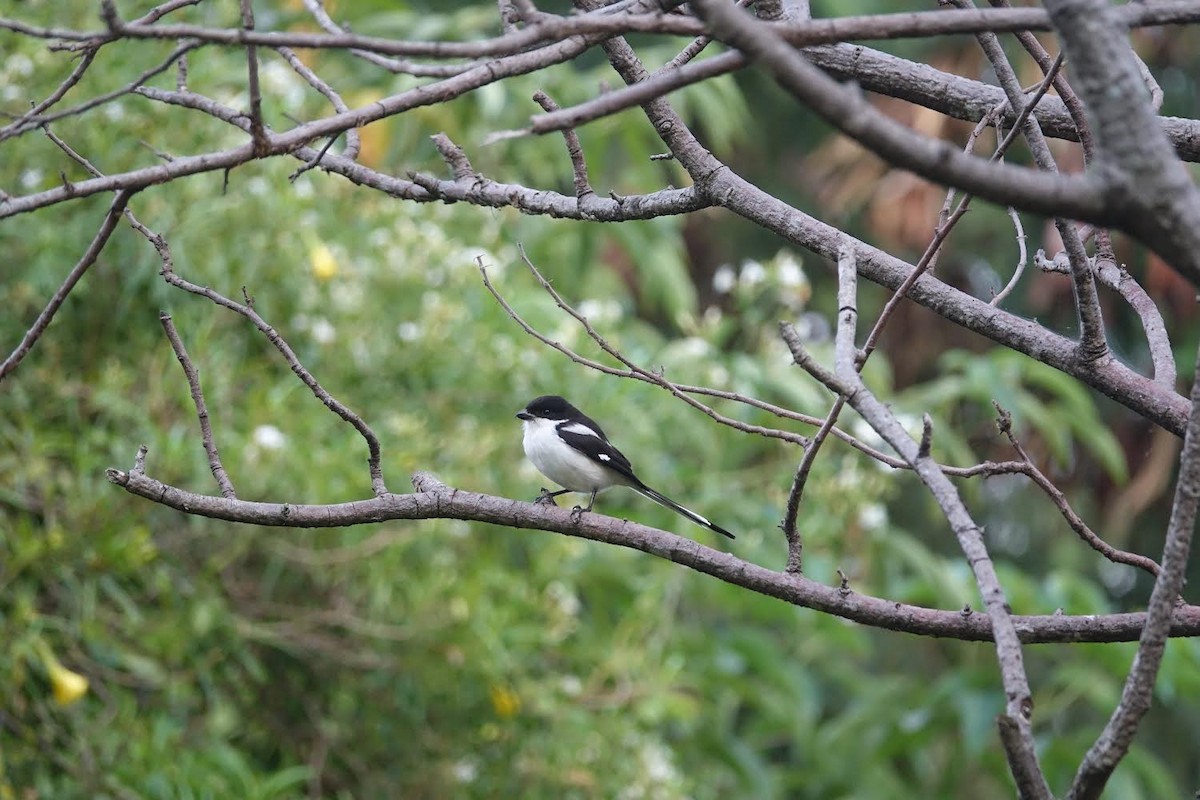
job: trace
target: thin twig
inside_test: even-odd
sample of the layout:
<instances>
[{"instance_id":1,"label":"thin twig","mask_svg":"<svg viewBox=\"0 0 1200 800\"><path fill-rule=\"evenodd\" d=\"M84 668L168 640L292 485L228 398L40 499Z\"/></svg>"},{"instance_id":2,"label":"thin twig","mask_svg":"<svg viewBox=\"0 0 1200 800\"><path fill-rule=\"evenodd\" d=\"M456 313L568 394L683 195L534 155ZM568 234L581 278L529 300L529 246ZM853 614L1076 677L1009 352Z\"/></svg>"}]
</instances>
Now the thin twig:
<instances>
[{"instance_id":1,"label":"thin twig","mask_svg":"<svg viewBox=\"0 0 1200 800\"><path fill-rule=\"evenodd\" d=\"M368 465L374 493L378 498L388 493L381 466L381 453L378 439L370 427L356 414L326 391L315 378L299 361L295 353L281 335L254 310L251 303L240 304L207 287L202 287L188 281L174 272L165 240L138 222L133 226L155 246L163 260L161 275L167 283L205 298L246 318L259 329L283 356L294 374L303 382L324 405L356 429L366 442L369 452Z\"/></svg>"},{"instance_id":2,"label":"thin twig","mask_svg":"<svg viewBox=\"0 0 1200 800\"><path fill-rule=\"evenodd\" d=\"M12 122L0 129L0 142L9 137L12 131L19 129L27 131L29 122L57 103L73 87L81 80L84 74L94 61L97 51L90 50L85 52L69 76L48 96L23 115L14 119Z\"/></svg>"},{"instance_id":3,"label":"thin twig","mask_svg":"<svg viewBox=\"0 0 1200 800\"><path fill-rule=\"evenodd\" d=\"M1075 226L1063 216L1054 216L1055 225L1070 260L1072 287L1075 304L1080 323L1079 354L1085 362L1095 362L1105 357L1109 351L1094 276L1089 266L1086 251ZM1021 93L1019 81L996 35L984 32L976 34L976 39L992 67L1012 106L1017 108ZM1012 134L1019 130L1023 133L1035 162L1041 170L1051 173L1058 173L1057 166L1035 117L1028 117L1022 125L1013 127ZM1061 64L1061 53L1056 63L1046 63L1044 67L1047 83L1058 77L1057 65ZM959 8L974 8L973 0L946 0Z\"/></svg>"},{"instance_id":4,"label":"thin twig","mask_svg":"<svg viewBox=\"0 0 1200 800\"><path fill-rule=\"evenodd\" d=\"M1027 238L1018 212L1010 206L1007 212L1014 226L1019 253L1018 260L1013 273L1008 283L992 299L989 304L998 307L1016 287L1020 280L1028 263L1027 246Z\"/></svg>"},{"instance_id":5,"label":"thin twig","mask_svg":"<svg viewBox=\"0 0 1200 800\"><path fill-rule=\"evenodd\" d=\"M1094 532L1070 506L1064 494L1035 464L1017 438L1013 429L1011 413L993 400L993 405L998 414L997 427L1029 469L1025 474L1049 497L1074 532L1087 544L1112 562L1137 567L1156 577L1160 571L1159 565L1148 557L1118 549L1109 544Z\"/></svg>"},{"instance_id":6,"label":"thin twig","mask_svg":"<svg viewBox=\"0 0 1200 800\"><path fill-rule=\"evenodd\" d=\"M396 74L407 74L416 77L444 78L459 74L475 65L469 63L454 65L422 64L402 58L392 58L373 51L369 48L355 47L352 42L344 46L351 54L367 62ZM303 0L305 7L320 27L330 34L343 38L360 41L363 37L352 37L329 16L323 5L322 0ZM308 46L297 43L282 43L286 46L304 47Z\"/></svg>"},{"instance_id":7,"label":"thin twig","mask_svg":"<svg viewBox=\"0 0 1200 800\"><path fill-rule=\"evenodd\" d=\"M285 47L276 48L298 75L329 100L334 109L340 113L349 111L349 107L339 93L302 62L292 49ZM346 147L342 154L345 159L356 160L361 144L361 139L358 129L353 128L346 131Z\"/></svg>"},{"instance_id":8,"label":"thin twig","mask_svg":"<svg viewBox=\"0 0 1200 800\"><path fill-rule=\"evenodd\" d=\"M517 8L512 0L498 0L498 9L501 25L501 29L504 34L510 34L516 32L519 28L519 23L522 18L521 11Z\"/></svg>"},{"instance_id":9,"label":"thin twig","mask_svg":"<svg viewBox=\"0 0 1200 800\"><path fill-rule=\"evenodd\" d=\"M162 62L144 71L125 85L115 90L98 95L75 106L53 113L35 116L25 116L19 125L14 123L0 130L0 142L23 134L45 124L69 117L78 115L135 91L153 77L163 72L188 52L200 46L198 41L183 41Z\"/></svg>"},{"instance_id":10,"label":"thin twig","mask_svg":"<svg viewBox=\"0 0 1200 800\"><path fill-rule=\"evenodd\" d=\"M21 341L0 366L0 382L17 368L48 327L62 304L75 286L97 259L116 228L121 215L135 191L124 189L117 192L105 215L103 222L82 256L52 296L44 308L23 336Z\"/></svg>"},{"instance_id":11,"label":"thin twig","mask_svg":"<svg viewBox=\"0 0 1200 800\"><path fill-rule=\"evenodd\" d=\"M1154 369L1153 381L1174 390L1177 376L1174 355L1167 329L1160 310L1144 289L1122 265L1116 263L1111 247L1106 248L1102 246L1097 248L1097 255L1089 261L1099 283L1119 294L1138 316L1144 330ZM1038 250L1034 257L1034 265L1045 272L1054 272L1069 275L1071 268L1068 256L1062 252L1057 253L1053 259L1046 258L1044 251ZM1103 238L1103 231L1097 231L1098 238Z\"/></svg>"},{"instance_id":12,"label":"thin twig","mask_svg":"<svg viewBox=\"0 0 1200 800\"><path fill-rule=\"evenodd\" d=\"M750 424L721 414L711 407L691 397L687 392L687 387L676 384L657 371L648 370L638 365L618 350L596 331L587 318L565 301L529 259L520 244L518 248L522 259L538 283L549 295L560 309L579 322L587 334L602 350L625 366L627 370L618 370L596 362L589 361L588 366L613 374L635 377L665 389L673 395L718 422L740 431L783 440L796 444L803 444L807 441L806 437L793 432ZM477 261L486 287L510 316L527 332L565 354L571 355L567 349L539 334L521 318L494 288L487 276L485 266L480 257Z\"/></svg>"},{"instance_id":13,"label":"thin twig","mask_svg":"<svg viewBox=\"0 0 1200 800\"><path fill-rule=\"evenodd\" d=\"M263 120L262 109L262 98L259 79L259 72L256 46L250 42L246 47L246 53L248 72L248 86L250 106L251 135L254 156L263 157L270 151ZM240 0L242 31L253 32L255 28L255 20L251 0Z\"/></svg>"},{"instance_id":14,"label":"thin twig","mask_svg":"<svg viewBox=\"0 0 1200 800\"><path fill-rule=\"evenodd\" d=\"M215 442L198 372L189 356L170 315L164 311L159 313L160 322L186 377L197 414L202 436L202 443L208 457L210 469L223 497L236 500L235 490L221 462Z\"/></svg>"},{"instance_id":15,"label":"thin twig","mask_svg":"<svg viewBox=\"0 0 1200 800\"><path fill-rule=\"evenodd\" d=\"M804 453L794 475L785 506L784 520L779 524L784 533L788 548L786 571L790 573L801 573L803 569L802 555L803 551L803 540L797 525L800 506L811 470L821 446L834 427L845 404L845 398L839 395L835 399L833 406L807 444L803 446Z\"/></svg>"},{"instance_id":16,"label":"thin twig","mask_svg":"<svg viewBox=\"0 0 1200 800\"><path fill-rule=\"evenodd\" d=\"M578 134L573 128L566 128L562 132L573 170L574 189L576 197L582 204L587 196L596 194L589 183L587 168ZM552 112L560 109L556 102L544 91L539 90L534 93L533 98L545 111Z\"/></svg>"}]
</instances>

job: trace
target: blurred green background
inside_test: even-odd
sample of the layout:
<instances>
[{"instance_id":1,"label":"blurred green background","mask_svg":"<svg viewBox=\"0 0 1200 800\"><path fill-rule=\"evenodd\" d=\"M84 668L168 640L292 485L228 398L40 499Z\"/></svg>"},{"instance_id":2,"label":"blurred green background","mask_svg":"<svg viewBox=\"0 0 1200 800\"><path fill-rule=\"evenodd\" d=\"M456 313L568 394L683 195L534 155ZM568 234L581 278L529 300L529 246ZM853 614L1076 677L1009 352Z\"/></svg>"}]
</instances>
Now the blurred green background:
<instances>
[{"instance_id":1,"label":"blurred green background","mask_svg":"<svg viewBox=\"0 0 1200 800\"><path fill-rule=\"evenodd\" d=\"M157 319L168 310L199 368L224 463L242 498L322 504L370 496L363 441L296 381L275 349L243 319L162 283L154 249L123 224L35 350L0 388L0 678L0 798L770 798L1011 797L1012 789L993 724L1004 703L991 647L877 632L746 592L642 554L544 533L440 520L321 531L259 529L185 516L130 496L104 480L105 467L128 469L143 442L150 475L194 491L215 493L185 382ZM169 239L179 275L233 297L245 289L323 385L375 427L393 492L419 468L461 488L526 499L545 482L523 461L515 412L537 393L565 393L611 430L647 481L739 533L734 554L779 569L787 556L778 525L799 450L721 427L651 386L590 373L524 335L483 289L474 261L482 257L496 286L536 328L594 358L599 352L535 284L517 257L517 243L601 332L635 360L680 381L732 389L815 415L826 412L831 398L793 368L774 331L779 318L803 322L816 342L835 308L827 266L722 212L609 226L528 217L511 210L402 203L313 170L289 184L296 163L278 159L148 190L130 204L142 222ZM994 430L993 397L1015 413L1021 439L1102 536L1157 558L1170 492L1172 441L1061 375L974 338L955 350L953 328L910 306L891 326L867 379L918 427L921 412L935 414L937 456L955 464L1012 456ZM909 259L924 245L943 192L864 157L754 74L720 79L672 96L711 148L763 187ZM808 576L833 584L842 568L857 591L948 609L977 604L976 588L947 528L917 483L831 440L819 460L800 512ZM570 167L558 136L480 145L489 132L523 125L539 87L566 106L617 80L592 56L374 125L365 131L364 163L387 172L445 172L427 137L444 130L489 178L571 193ZM1018 613L1094 613L1142 607L1149 582L1083 548L1046 499L1017 478L963 483ZM1116 702L1133 645L1027 647L1038 740L1051 786L1061 792ZM1172 641L1140 740L1109 784L1113 798L1178 798L1200 787L1200 646ZM0 351L12 348L93 236L110 198L98 196L0 223ZM52 129L108 173L243 142L243 134L203 116L130 95ZM686 182L636 111L580 130L595 190L628 195ZM494 3L330 3L359 32L412 38L478 38L494 31ZM1017 256L1004 212L980 205L968 217L942 260L943 277L983 295L1004 282ZM0 100L15 115L52 90L74 65L67 53L0 31ZM0 189L18 196L86 176L37 131L0 145ZM1160 31L1136 40L1167 90L1167 111L1194 116L1196 36ZM326 113L325 102L272 53L261 53L267 120L278 129ZM417 84L336 52L304 55L355 106ZM1172 305L1170 275L1146 253L1121 241L1122 257L1163 303L1188 384L1196 327L1193 305ZM120 85L167 54L170 42L107 46L67 104ZM191 88L244 108L244 55L207 47L189 59ZM969 75L981 74L970 39L891 43L887 49ZM1031 275L1011 307L1070 331L1059 279ZM599 510L727 546L630 492L605 495ZM0 0L0 17L96 28L96 9ZM1105 309L1117 350L1145 365L1135 318L1115 302ZM310 29L300 3L256 3L259 28ZM177 20L236 26L235 3L182 10ZM684 42L645 41L651 66L670 58ZM781 424L762 413L725 405L722 411L759 424ZM864 286L864 317L883 294ZM858 13L912 8L875 1ZM153 5L121 2L126 19ZM846 11L814 2L818 15ZM957 122L938 133L962 139Z\"/></svg>"}]
</instances>

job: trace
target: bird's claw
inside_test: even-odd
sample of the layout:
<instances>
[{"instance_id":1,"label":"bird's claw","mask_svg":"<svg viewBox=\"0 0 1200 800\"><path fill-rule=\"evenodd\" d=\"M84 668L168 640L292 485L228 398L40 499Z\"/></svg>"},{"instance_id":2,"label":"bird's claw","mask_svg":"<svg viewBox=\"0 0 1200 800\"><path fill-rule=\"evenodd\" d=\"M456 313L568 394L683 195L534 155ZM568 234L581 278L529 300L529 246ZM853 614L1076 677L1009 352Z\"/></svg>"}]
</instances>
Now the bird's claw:
<instances>
[{"instance_id":1,"label":"bird's claw","mask_svg":"<svg viewBox=\"0 0 1200 800\"><path fill-rule=\"evenodd\" d=\"M581 519L582 515L586 510L582 507L577 505L572 508L571 515L572 521L575 523L579 523Z\"/></svg>"},{"instance_id":2,"label":"bird's claw","mask_svg":"<svg viewBox=\"0 0 1200 800\"><path fill-rule=\"evenodd\" d=\"M558 506L554 498L554 494L544 487L542 487L539 495L533 500L534 504L539 505Z\"/></svg>"}]
</instances>

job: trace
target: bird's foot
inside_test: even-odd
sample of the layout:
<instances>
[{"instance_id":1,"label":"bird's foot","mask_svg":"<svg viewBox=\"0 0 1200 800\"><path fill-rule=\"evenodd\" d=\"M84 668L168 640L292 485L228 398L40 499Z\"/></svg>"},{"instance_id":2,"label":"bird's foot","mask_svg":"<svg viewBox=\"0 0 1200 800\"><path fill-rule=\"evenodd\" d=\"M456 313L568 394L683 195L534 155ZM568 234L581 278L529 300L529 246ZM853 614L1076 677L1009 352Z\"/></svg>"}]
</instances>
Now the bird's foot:
<instances>
[{"instance_id":1,"label":"bird's foot","mask_svg":"<svg viewBox=\"0 0 1200 800\"><path fill-rule=\"evenodd\" d=\"M582 506L577 505L572 508L571 515L572 521L577 524L580 522L583 513L589 510L582 507Z\"/></svg>"},{"instance_id":2,"label":"bird's foot","mask_svg":"<svg viewBox=\"0 0 1200 800\"><path fill-rule=\"evenodd\" d=\"M543 486L539 495L533 500L534 504L539 505L557 506L555 499L556 493L551 492Z\"/></svg>"}]
</instances>

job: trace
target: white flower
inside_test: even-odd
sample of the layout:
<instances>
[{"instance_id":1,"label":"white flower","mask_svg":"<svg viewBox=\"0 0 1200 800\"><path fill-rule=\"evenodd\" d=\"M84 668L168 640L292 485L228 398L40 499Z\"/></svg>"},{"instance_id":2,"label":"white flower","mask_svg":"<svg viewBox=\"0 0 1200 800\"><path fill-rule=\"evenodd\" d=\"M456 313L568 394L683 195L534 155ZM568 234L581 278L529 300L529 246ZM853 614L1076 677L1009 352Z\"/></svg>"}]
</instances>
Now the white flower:
<instances>
[{"instance_id":1,"label":"white flower","mask_svg":"<svg viewBox=\"0 0 1200 800\"><path fill-rule=\"evenodd\" d=\"M877 530L882 528L887 522L887 511L884 505L880 503L869 503L859 509L858 520L860 525L867 530Z\"/></svg>"},{"instance_id":2,"label":"white flower","mask_svg":"<svg viewBox=\"0 0 1200 800\"><path fill-rule=\"evenodd\" d=\"M478 773L478 766L473 760L467 759L461 759L453 764L452 769L452 774L457 782L463 784L469 784L476 780Z\"/></svg>"},{"instance_id":3,"label":"white flower","mask_svg":"<svg viewBox=\"0 0 1200 800\"><path fill-rule=\"evenodd\" d=\"M759 262L755 260L751 260L744 263L741 270L740 281L749 286L754 286L763 282L766 277L766 271L763 265Z\"/></svg>"},{"instance_id":4,"label":"white flower","mask_svg":"<svg viewBox=\"0 0 1200 800\"><path fill-rule=\"evenodd\" d=\"M336 329L326 318L317 318L312 322L311 329L311 334L316 342L323 345L332 343L336 337Z\"/></svg>"},{"instance_id":5,"label":"white flower","mask_svg":"<svg viewBox=\"0 0 1200 800\"><path fill-rule=\"evenodd\" d=\"M25 189L33 189L40 185L45 175L41 169L31 167L24 170L20 173L19 180L21 187Z\"/></svg>"},{"instance_id":6,"label":"white flower","mask_svg":"<svg viewBox=\"0 0 1200 800\"><path fill-rule=\"evenodd\" d=\"M799 262L789 253L781 253L776 259L778 279L783 287L793 288L807 284L807 278Z\"/></svg>"},{"instance_id":7,"label":"white flower","mask_svg":"<svg viewBox=\"0 0 1200 800\"><path fill-rule=\"evenodd\" d=\"M736 285L736 276L732 268L727 264L719 266L713 276L712 283L714 291L720 294L726 294Z\"/></svg>"},{"instance_id":8,"label":"white flower","mask_svg":"<svg viewBox=\"0 0 1200 800\"><path fill-rule=\"evenodd\" d=\"M575 616L580 612L581 604L574 592L560 581L554 581L547 585L545 592L548 598L558 609L561 613L567 616Z\"/></svg>"},{"instance_id":9,"label":"white flower","mask_svg":"<svg viewBox=\"0 0 1200 800\"><path fill-rule=\"evenodd\" d=\"M21 54L15 54L7 57L5 61L5 72L21 76L27 76L33 73L34 63L28 56Z\"/></svg>"},{"instance_id":10,"label":"white flower","mask_svg":"<svg viewBox=\"0 0 1200 800\"><path fill-rule=\"evenodd\" d=\"M260 425L254 429L252 436L253 443L264 450L280 450L286 445L287 439L286 435L274 425Z\"/></svg>"}]
</instances>

